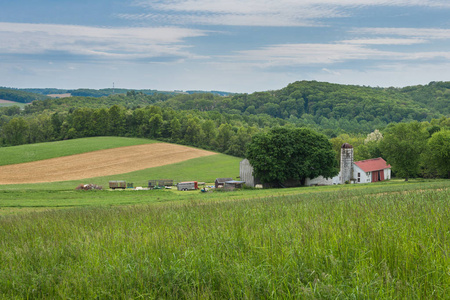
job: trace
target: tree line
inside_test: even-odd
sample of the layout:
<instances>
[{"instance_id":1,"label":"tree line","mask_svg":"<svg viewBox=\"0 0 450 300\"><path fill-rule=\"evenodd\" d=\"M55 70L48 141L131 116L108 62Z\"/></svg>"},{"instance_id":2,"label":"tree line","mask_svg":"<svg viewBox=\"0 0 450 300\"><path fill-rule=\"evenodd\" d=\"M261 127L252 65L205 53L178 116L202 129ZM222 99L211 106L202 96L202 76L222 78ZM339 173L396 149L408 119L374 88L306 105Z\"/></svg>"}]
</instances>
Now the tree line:
<instances>
[{"instance_id":1,"label":"tree line","mask_svg":"<svg viewBox=\"0 0 450 300\"><path fill-rule=\"evenodd\" d=\"M254 115L245 116L220 113L213 111L177 111L173 109L152 105L141 108L128 109L118 105L114 105L109 108L79 108L63 112L44 112L40 114L0 116L0 146L7 146L97 136L110 136L141 137L194 146L240 157L246 157L248 146L256 134L267 132L274 127L297 128L294 124L279 119ZM407 178L418 177L441 177L448 178L450 174L450 118L443 117L429 122L390 123L383 131L376 130L368 134L342 134L330 139L337 162L339 158L340 146L346 142L353 145L355 160L383 157L392 165L394 175ZM6 110L15 110L11 107Z\"/></svg>"},{"instance_id":2,"label":"tree line","mask_svg":"<svg viewBox=\"0 0 450 300\"><path fill-rule=\"evenodd\" d=\"M275 119L252 116L245 118L234 118L235 116L215 112L179 111L152 105L143 108L127 109L118 105L114 105L109 108L78 108L67 112L43 113L27 115L0 116L0 145L5 146L11 146L32 143L97 136L110 136L141 137L194 146L240 157L245 157L245 148L253 135L264 128L285 125L285 122L279 122Z\"/></svg>"},{"instance_id":3,"label":"tree line","mask_svg":"<svg viewBox=\"0 0 450 300\"><path fill-rule=\"evenodd\" d=\"M342 134L330 140L336 152L336 158L338 158L340 147L345 142L350 143L354 149L354 157L355 161L379 157L383 157L386 161L392 165L393 176L400 177L407 179L416 177L429 178L450 178L450 118L443 117L439 119L434 119L429 122L419 122L415 121L406 123L391 123L382 131L377 130L367 135L354 135Z\"/></svg>"}]
</instances>

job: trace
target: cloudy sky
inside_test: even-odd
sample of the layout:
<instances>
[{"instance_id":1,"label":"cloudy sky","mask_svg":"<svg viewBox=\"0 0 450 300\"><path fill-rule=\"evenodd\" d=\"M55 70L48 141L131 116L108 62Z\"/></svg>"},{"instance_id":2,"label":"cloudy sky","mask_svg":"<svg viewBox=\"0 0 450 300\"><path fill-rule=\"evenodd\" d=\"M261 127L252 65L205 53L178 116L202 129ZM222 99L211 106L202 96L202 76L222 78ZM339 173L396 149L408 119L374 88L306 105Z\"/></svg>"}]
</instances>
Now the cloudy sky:
<instances>
[{"instance_id":1,"label":"cloudy sky","mask_svg":"<svg viewBox=\"0 0 450 300\"><path fill-rule=\"evenodd\" d=\"M277 89L297 80L312 80L372 86L403 86L450 80L450 1L446 0L180 0L3 0L0 11L0 86L17 87L96 88L119 87L137 89L179 90L217 90L233 92L250 92Z\"/></svg>"}]
</instances>

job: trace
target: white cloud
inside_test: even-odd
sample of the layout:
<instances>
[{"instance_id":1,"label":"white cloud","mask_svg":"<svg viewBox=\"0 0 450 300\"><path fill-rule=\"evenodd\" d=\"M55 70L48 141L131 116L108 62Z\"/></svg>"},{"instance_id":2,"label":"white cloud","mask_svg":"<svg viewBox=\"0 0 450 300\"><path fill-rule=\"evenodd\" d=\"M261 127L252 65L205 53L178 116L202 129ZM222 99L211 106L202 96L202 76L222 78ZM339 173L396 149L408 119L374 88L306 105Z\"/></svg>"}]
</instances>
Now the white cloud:
<instances>
[{"instance_id":1,"label":"white cloud","mask_svg":"<svg viewBox=\"0 0 450 300\"><path fill-rule=\"evenodd\" d=\"M260 66L267 66L265 67L278 66L306 65L321 64L330 64L352 60L375 59L380 59L388 57L399 57L400 54L393 52L386 52L368 48L359 45L341 44L283 44L279 45L274 45L255 50L240 51L234 58L239 60L248 61L259 62Z\"/></svg>"},{"instance_id":2,"label":"white cloud","mask_svg":"<svg viewBox=\"0 0 450 300\"><path fill-rule=\"evenodd\" d=\"M364 60L369 63L373 64L377 61L415 61L446 60L450 59L450 52L438 51L422 52L424 51L412 52L404 52L386 51L374 49L358 44L351 44L337 43L335 44L282 44L269 46L254 50L239 51L233 56L227 57L230 63L239 63L261 68L280 67L305 66L330 65L338 63L348 63L352 61Z\"/></svg>"},{"instance_id":3,"label":"white cloud","mask_svg":"<svg viewBox=\"0 0 450 300\"><path fill-rule=\"evenodd\" d=\"M367 45L405 45L422 44L427 42L428 41L424 39L414 38L402 38L398 39L390 38L376 38L372 39L360 39L346 40L339 42L345 44Z\"/></svg>"},{"instance_id":4,"label":"white cloud","mask_svg":"<svg viewBox=\"0 0 450 300\"><path fill-rule=\"evenodd\" d=\"M149 58L162 56L167 57L171 56L178 57L195 57L186 51L187 46L183 43L186 38L203 36L208 34L204 31L172 27L150 28L110 28L47 24L9 23L0 23L0 53L7 54L45 54L49 52L86 56L92 56L98 58L131 59Z\"/></svg>"},{"instance_id":5,"label":"white cloud","mask_svg":"<svg viewBox=\"0 0 450 300\"><path fill-rule=\"evenodd\" d=\"M345 17L351 14L350 9L376 6L391 7L395 6L400 7L429 7L450 8L450 2L446 0L323 0L208 0L174 0L170 1L154 0L142 0L133 2L137 5L152 10L151 14L122 14L117 16L122 18L135 20L148 19L159 22L163 21L175 24L229 25L264 26L322 26L320 19Z\"/></svg>"},{"instance_id":6,"label":"white cloud","mask_svg":"<svg viewBox=\"0 0 450 300\"><path fill-rule=\"evenodd\" d=\"M433 39L437 39L441 40L450 39L450 29L430 28L359 28L351 31L352 33L359 34L381 35L388 36L395 36L412 37L420 39L426 39L428 40Z\"/></svg>"}]
</instances>

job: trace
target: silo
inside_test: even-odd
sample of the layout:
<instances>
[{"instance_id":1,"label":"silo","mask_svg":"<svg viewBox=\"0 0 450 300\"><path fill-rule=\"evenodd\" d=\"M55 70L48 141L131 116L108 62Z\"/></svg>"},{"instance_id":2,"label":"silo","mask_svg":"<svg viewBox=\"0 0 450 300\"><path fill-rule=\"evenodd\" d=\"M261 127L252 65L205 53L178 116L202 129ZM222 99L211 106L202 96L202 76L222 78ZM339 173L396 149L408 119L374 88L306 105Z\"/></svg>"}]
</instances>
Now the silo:
<instances>
[{"instance_id":1,"label":"silo","mask_svg":"<svg viewBox=\"0 0 450 300\"><path fill-rule=\"evenodd\" d=\"M344 143L341 147L340 171L341 177L341 184L345 184L347 181L349 184L352 178L353 170L353 146L347 143Z\"/></svg>"}]
</instances>

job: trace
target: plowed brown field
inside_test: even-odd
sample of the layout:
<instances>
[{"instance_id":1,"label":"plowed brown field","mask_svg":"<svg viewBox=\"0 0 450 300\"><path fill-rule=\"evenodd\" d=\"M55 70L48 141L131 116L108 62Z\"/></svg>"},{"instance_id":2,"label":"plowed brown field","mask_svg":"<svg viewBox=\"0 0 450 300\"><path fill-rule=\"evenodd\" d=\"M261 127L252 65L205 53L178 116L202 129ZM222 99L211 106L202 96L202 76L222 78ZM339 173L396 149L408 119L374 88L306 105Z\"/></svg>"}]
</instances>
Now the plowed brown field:
<instances>
[{"instance_id":1,"label":"plowed brown field","mask_svg":"<svg viewBox=\"0 0 450 300\"><path fill-rule=\"evenodd\" d=\"M0 184L14 184L29 183L50 182L72 180L126 173L129 172L181 162L189 159L217 154L213 152L178 145L163 143L156 143L154 144L148 144L96 151L87 153L56 158L28 163L0 166Z\"/></svg>"}]
</instances>

